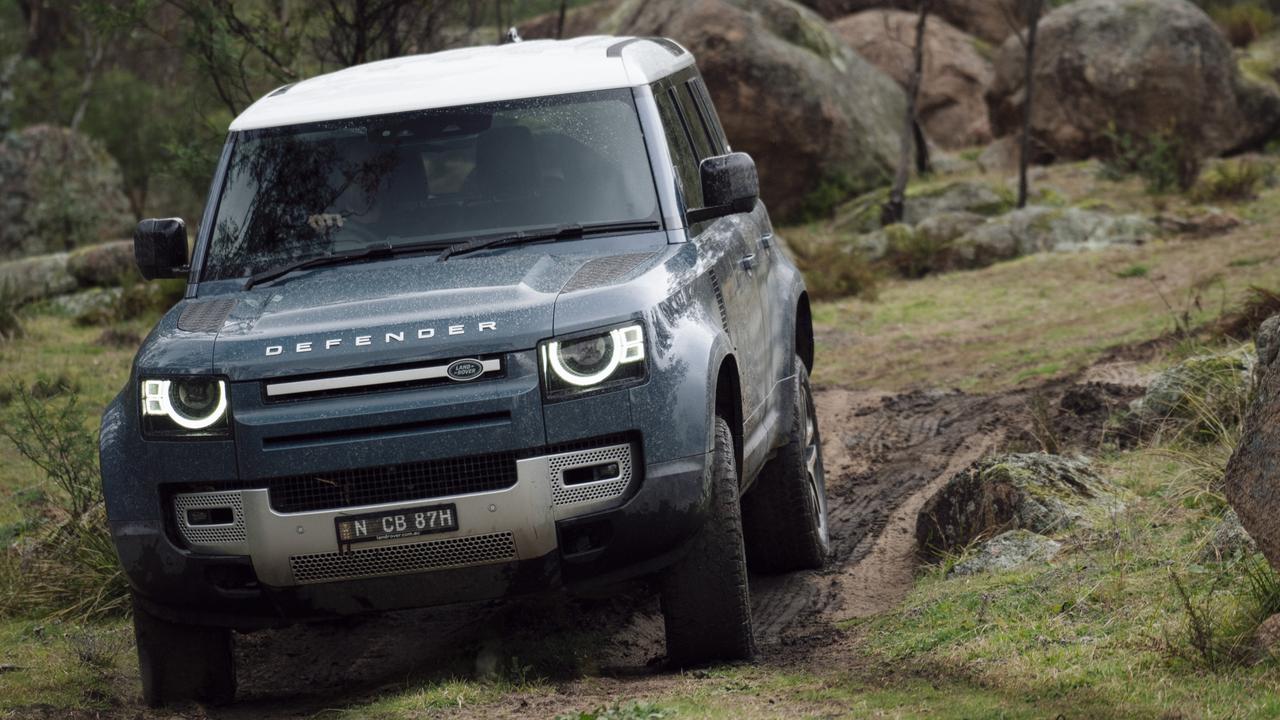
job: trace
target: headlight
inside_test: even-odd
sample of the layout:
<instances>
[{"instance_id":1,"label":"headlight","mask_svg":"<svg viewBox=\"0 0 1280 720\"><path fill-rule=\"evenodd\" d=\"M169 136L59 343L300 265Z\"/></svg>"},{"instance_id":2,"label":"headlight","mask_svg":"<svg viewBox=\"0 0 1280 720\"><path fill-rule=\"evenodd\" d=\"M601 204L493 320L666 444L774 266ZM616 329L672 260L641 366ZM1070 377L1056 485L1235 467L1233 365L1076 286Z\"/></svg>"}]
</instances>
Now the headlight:
<instances>
[{"instance_id":1,"label":"headlight","mask_svg":"<svg viewBox=\"0 0 1280 720\"><path fill-rule=\"evenodd\" d=\"M224 380L202 377L175 379L144 379L141 383L143 428L146 435L177 437L225 435L228 430L228 404L226 384Z\"/></svg>"},{"instance_id":2,"label":"headlight","mask_svg":"<svg viewBox=\"0 0 1280 720\"><path fill-rule=\"evenodd\" d=\"M548 397L553 398L641 381L645 376L645 346L643 329L640 324L629 324L608 330L560 340L547 341L540 347L544 381Z\"/></svg>"}]
</instances>

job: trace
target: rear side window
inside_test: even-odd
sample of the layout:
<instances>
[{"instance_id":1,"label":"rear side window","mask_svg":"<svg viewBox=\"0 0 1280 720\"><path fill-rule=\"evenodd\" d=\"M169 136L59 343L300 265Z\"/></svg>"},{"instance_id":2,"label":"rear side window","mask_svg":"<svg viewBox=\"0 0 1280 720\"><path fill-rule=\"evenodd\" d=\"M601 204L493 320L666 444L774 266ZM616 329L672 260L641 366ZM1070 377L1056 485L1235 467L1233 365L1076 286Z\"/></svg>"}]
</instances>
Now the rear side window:
<instances>
[{"instance_id":1,"label":"rear side window","mask_svg":"<svg viewBox=\"0 0 1280 720\"><path fill-rule=\"evenodd\" d=\"M688 86L698 100L706 121L716 139L714 143L720 153L729 152L727 139L709 94L701 79L695 78L689 81Z\"/></svg>"},{"instance_id":2,"label":"rear side window","mask_svg":"<svg viewBox=\"0 0 1280 720\"><path fill-rule=\"evenodd\" d=\"M655 88L655 96L675 170L683 191L687 208L699 208L703 205L697 155L693 143L688 122L682 115L671 91Z\"/></svg>"},{"instance_id":3,"label":"rear side window","mask_svg":"<svg viewBox=\"0 0 1280 720\"><path fill-rule=\"evenodd\" d=\"M716 135L709 121L693 86L693 81L682 84L681 96L685 113L693 130L695 145L698 149L700 158L710 157L721 153Z\"/></svg>"}]
</instances>

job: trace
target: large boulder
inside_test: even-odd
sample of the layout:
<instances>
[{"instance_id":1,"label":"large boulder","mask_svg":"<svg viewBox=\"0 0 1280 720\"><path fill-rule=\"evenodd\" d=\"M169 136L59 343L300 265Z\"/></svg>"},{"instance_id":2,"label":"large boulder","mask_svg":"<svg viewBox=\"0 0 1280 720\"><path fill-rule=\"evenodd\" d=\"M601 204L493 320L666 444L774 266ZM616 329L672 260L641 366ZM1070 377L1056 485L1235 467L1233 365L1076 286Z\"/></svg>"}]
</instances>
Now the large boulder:
<instances>
[{"instance_id":1,"label":"large boulder","mask_svg":"<svg viewBox=\"0 0 1280 720\"><path fill-rule=\"evenodd\" d=\"M782 218L810 206L809 196L821 188L854 194L887 184L896 165L905 111L905 95L893 81L843 43L820 16L791 0L629 0L621 3L598 30L615 34L671 37L689 48L695 55L733 148L753 154L759 169L762 196Z\"/></svg>"},{"instance_id":2,"label":"large boulder","mask_svg":"<svg viewBox=\"0 0 1280 720\"><path fill-rule=\"evenodd\" d=\"M1280 484L1276 480L1278 472L1277 459L1280 455L1280 372L1274 372L1275 365L1273 360L1269 370L1263 373L1254 393L1239 434L1240 439L1227 465L1224 475L1224 483L1227 500L1238 516L1244 528L1274 569L1280 569ZM1263 357L1272 355L1274 339L1268 337L1264 340ZM1264 329L1269 332L1273 329L1264 324Z\"/></svg>"},{"instance_id":3,"label":"large boulder","mask_svg":"<svg viewBox=\"0 0 1280 720\"><path fill-rule=\"evenodd\" d=\"M79 246L126 235L133 221L125 194L120 166L98 142L69 129L46 125L35 125L5 136L0 143L0 260L69 250Z\"/></svg>"},{"instance_id":4,"label":"large boulder","mask_svg":"<svg viewBox=\"0 0 1280 720\"><path fill-rule=\"evenodd\" d=\"M1077 0L1048 13L1040 22L1035 67L1035 97L1031 115L1033 133L1041 147L1054 157L1072 159L1104 154L1112 149L1111 133L1140 142L1161 134L1176 133L1190 153L1203 157L1255 144L1266 137L1280 120L1280 98L1264 86L1242 80L1232 49L1213 20L1188 0ZM1023 45L1015 38L1007 39L997 55L995 80L987 95L993 131L997 137L1014 133L1021 128L1025 97Z\"/></svg>"},{"instance_id":5,"label":"large boulder","mask_svg":"<svg viewBox=\"0 0 1280 720\"><path fill-rule=\"evenodd\" d=\"M992 139L984 95L993 77L992 65L976 49L974 39L938 17L927 21L924 39L924 66L918 98L918 115L928 137L944 149L954 149L986 144ZM895 10L873 10L845 17L833 23L833 29L857 52L895 80L903 89L907 87L913 67L913 51L917 14Z\"/></svg>"},{"instance_id":6,"label":"large boulder","mask_svg":"<svg viewBox=\"0 0 1280 720\"><path fill-rule=\"evenodd\" d=\"M1112 486L1094 471L1087 460L1040 453L1006 455L978 461L953 477L926 501L918 513L916 531L917 546L922 554L929 557L959 550L978 539L1017 529L1023 529L1040 534L1051 534L1078 524L1104 518L1124 507Z\"/></svg>"},{"instance_id":7,"label":"large boulder","mask_svg":"<svg viewBox=\"0 0 1280 720\"><path fill-rule=\"evenodd\" d=\"M956 27L986 43L999 44L1024 24L1022 0L945 0L932 3L931 12ZM917 0L801 0L827 18L838 18L870 9L891 8L907 11L915 9Z\"/></svg>"}]
</instances>

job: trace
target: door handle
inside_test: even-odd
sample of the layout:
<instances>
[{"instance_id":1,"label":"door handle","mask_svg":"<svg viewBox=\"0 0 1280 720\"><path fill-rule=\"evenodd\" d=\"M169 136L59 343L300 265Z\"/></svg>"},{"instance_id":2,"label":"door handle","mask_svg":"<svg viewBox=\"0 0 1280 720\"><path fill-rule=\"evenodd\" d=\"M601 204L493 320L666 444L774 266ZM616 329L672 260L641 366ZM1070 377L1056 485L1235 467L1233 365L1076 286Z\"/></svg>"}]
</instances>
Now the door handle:
<instances>
[{"instance_id":1,"label":"door handle","mask_svg":"<svg viewBox=\"0 0 1280 720\"><path fill-rule=\"evenodd\" d=\"M768 248L771 246L773 238L774 237L772 232L768 232L761 235L760 243L763 248Z\"/></svg>"},{"instance_id":2,"label":"door handle","mask_svg":"<svg viewBox=\"0 0 1280 720\"><path fill-rule=\"evenodd\" d=\"M752 253L741 258L740 262L743 269L750 272L755 266L756 262L756 255Z\"/></svg>"}]
</instances>

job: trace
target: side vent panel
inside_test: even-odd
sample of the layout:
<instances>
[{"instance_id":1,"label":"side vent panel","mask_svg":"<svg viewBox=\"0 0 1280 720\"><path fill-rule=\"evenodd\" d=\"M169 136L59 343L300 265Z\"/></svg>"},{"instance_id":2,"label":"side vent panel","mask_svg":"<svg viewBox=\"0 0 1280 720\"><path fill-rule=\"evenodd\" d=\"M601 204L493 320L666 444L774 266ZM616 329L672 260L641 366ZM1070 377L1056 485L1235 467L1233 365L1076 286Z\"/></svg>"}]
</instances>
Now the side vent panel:
<instances>
[{"instance_id":1,"label":"side vent panel","mask_svg":"<svg viewBox=\"0 0 1280 720\"><path fill-rule=\"evenodd\" d=\"M180 330L191 332L215 332L221 329L226 320L236 303L235 299L217 299L206 301L189 303L184 308L179 317L177 325Z\"/></svg>"},{"instance_id":2,"label":"side vent panel","mask_svg":"<svg viewBox=\"0 0 1280 720\"><path fill-rule=\"evenodd\" d=\"M709 270L708 275L713 291L715 295L723 327L727 333L729 330L729 322L727 310L721 286L717 276L714 270Z\"/></svg>"}]
</instances>

